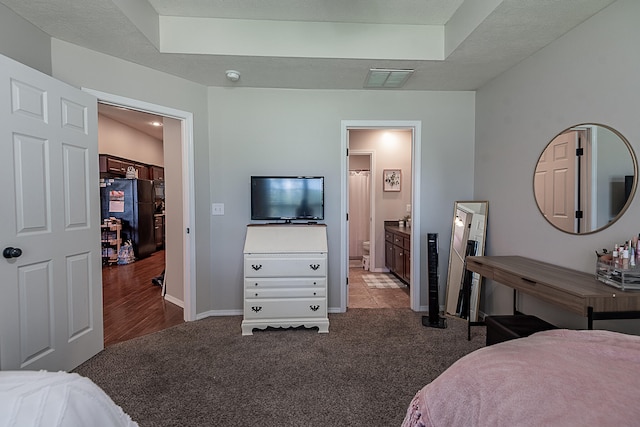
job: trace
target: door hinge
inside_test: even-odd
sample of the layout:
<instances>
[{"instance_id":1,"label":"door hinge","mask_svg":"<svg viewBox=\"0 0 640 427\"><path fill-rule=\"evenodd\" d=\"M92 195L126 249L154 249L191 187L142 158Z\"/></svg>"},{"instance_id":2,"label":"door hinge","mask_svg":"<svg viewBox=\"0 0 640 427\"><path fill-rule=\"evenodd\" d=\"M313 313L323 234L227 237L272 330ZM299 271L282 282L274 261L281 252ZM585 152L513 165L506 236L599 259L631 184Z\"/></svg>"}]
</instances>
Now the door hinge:
<instances>
[{"instance_id":1,"label":"door hinge","mask_svg":"<svg viewBox=\"0 0 640 427\"><path fill-rule=\"evenodd\" d=\"M349 221L349 215L347 212L346 217L346 221Z\"/></svg>"},{"instance_id":2,"label":"door hinge","mask_svg":"<svg viewBox=\"0 0 640 427\"><path fill-rule=\"evenodd\" d=\"M583 211L581 210L579 210L575 212L575 218L578 219L582 219L583 217Z\"/></svg>"},{"instance_id":3,"label":"door hinge","mask_svg":"<svg viewBox=\"0 0 640 427\"><path fill-rule=\"evenodd\" d=\"M190 229L188 226L186 229L186 234L189 234L190 233Z\"/></svg>"},{"instance_id":4,"label":"door hinge","mask_svg":"<svg viewBox=\"0 0 640 427\"><path fill-rule=\"evenodd\" d=\"M346 152L347 158L349 155L349 147L348 149L347 147Z\"/></svg>"},{"instance_id":5,"label":"door hinge","mask_svg":"<svg viewBox=\"0 0 640 427\"><path fill-rule=\"evenodd\" d=\"M584 149L582 148L576 148L576 156L582 156L584 153Z\"/></svg>"},{"instance_id":6,"label":"door hinge","mask_svg":"<svg viewBox=\"0 0 640 427\"><path fill-rule=\"evenodd\" d=\"M346 280L346 284L348 287L349 283L349 279L347 276Z\"/></svg>"}]
</instances>

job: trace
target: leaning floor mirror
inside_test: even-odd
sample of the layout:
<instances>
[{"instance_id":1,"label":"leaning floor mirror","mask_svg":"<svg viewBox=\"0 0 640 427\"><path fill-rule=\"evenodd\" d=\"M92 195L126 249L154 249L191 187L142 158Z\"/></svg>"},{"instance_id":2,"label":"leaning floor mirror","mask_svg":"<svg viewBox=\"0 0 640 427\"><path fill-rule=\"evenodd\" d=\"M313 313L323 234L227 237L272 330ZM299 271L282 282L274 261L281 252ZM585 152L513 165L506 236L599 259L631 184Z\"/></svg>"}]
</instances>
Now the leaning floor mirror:
<instances>
[{"instance_id":1,"label":"leaning floor mirror","mask_svg":"<svg viewBox=\"0 0 640 427\"><path fill-rule=\"evenodd\" d=\"M448 270L445 311L449 315L466 318L468 313L469 321L474 322L478 321L479 294L481 279L480 274L465 271L465 256L480 256L484 255L488 209L488 201L456 201L454 208Z\"/></svg>"}]
</instances>

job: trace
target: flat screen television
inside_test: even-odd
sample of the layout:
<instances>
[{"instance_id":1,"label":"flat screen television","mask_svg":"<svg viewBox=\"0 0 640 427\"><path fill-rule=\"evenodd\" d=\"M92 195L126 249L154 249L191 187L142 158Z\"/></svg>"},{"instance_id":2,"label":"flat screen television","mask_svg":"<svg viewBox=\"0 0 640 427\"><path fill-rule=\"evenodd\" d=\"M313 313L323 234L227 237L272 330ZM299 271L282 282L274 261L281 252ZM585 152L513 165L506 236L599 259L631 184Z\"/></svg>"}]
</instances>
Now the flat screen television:
<instances>
[{"instance_id":1,"label":"flat screen television","mask_svg":"<svg viewBox=\"0 0 640 427\"><path fill-rule=\"evenodd\" d=\"M294 220L303 220L312 221L324 219L324 177L312 176L251 176L251 220L283 220L287 222Z\"/></svg>"}]
</instances>

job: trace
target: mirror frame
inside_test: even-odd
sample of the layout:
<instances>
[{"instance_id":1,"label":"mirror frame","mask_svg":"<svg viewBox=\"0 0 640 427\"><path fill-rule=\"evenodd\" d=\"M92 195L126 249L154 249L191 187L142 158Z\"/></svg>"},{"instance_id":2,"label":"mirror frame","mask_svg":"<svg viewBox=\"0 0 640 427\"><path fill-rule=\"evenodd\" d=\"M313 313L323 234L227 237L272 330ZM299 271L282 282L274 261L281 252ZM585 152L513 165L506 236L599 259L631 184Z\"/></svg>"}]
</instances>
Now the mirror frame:
<instances>
[{"instance_id":1,"label":"mirror frame","mask_svg":"<svg viewBox=\"0 0 640 427\"><path fill-rule=\"evenodd\" d=\"M458 304L459 296L466 269L466 248L469 235L466 231L461 246L465 249L462 261L463 263L459 281L457 284L453 282L457 278L452 278L452 258L455 256L454 251L454 245L456 234L456 225L457 213L460 205L469 204L484 204L483 237L482 242L477 249L476 256L483 256L486 245L488 220L489 202L485 200L472 200L468 201L457 201L454 203L452 227L448 261L447 285L446 286L444 312L449 315L460 317L466 316L466 313L461 313L449 312L447 308L451 298L455 297L456 305ZM469 300L470 312L476 315L470 315L468 321L475 322L478 320L478 316L480 297L480 290L482 286L483 276L477 273L472 273L474 277L477 277L477 286L472 287L470 302ZM471 307L471 302L475 302L473 307ZM456 295L449 295L452 293ZM474 213L479 214L479 212Z\"/></svg>"},{"instance_id":2,"label":"mirror frame","mask_svg":"<svg viewBox=\"0 0 640 427\"><path fill-rule=\"evenodd\" d=\"M545 146L537 160L534 167L532 185L534 202L538 211L547 223L556 229L565 233L578 236L581 235L587 235L596 233L606 229L618 221L621 216L627 211L634 198L638 184L638 165L635 153L629 141L618 131L610 126L594 122L587 122L574 125L566 128L554 136ZM630 155L634 171L634 179L629 196L620 210L608 223L596 229L583 232L568 231L551 222L544 214L536 196L536 171L541 158L549 146L556 138L570 130L582 126L595 126L605 128L617 136L625 145Z\"/></svg>"}]
</instances>

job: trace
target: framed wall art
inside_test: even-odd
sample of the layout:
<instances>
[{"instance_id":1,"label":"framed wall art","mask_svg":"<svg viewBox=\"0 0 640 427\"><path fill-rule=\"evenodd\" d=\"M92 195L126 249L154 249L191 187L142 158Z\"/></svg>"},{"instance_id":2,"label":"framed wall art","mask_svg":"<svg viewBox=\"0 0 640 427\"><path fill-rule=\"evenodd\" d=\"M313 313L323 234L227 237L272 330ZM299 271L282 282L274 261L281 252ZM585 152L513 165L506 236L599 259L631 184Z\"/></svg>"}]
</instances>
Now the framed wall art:
<instances>
[{"instance_id":1,"label":"framed wall art","mask_svg":"<svg viewBox=\"0 0 640 427\"><path fill-rule=\"evenodd\" d=\"M388 192L401 192L401 169L384 169L383 172L383 191Z\"/></svg>"}]
</instances>

